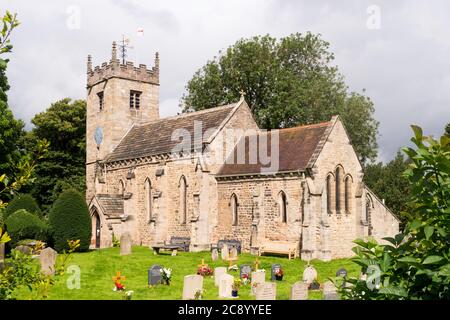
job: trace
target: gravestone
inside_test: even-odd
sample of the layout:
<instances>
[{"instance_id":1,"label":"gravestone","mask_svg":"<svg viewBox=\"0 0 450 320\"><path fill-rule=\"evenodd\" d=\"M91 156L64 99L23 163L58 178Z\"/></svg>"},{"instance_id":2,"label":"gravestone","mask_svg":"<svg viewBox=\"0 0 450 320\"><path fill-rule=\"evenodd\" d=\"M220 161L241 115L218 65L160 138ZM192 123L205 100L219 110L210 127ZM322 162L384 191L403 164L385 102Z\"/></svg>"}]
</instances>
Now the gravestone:
<instances>
[{"instance_id":1,"label":"gravestone","mask_svg":"<svg viewBox=\"0 0 450 320\"><path fill-rule=\"evenodd\" d=\"M338 300L340 299L335 286L331 281L326 281L323 286L323 290L324 300Z\"/></svg>"},{"instance_id":2,"label":"gravestone","mask_svg":"<svg viewBox=\"0 0 450 320\"><path fill-rule=\"evenodd\" d=\"M265 283L265 270L258 270L251 273L251 294L254 295L255 295L257 288L261 285Z\"/></svg>"},{"instance_id":3,"label":"gravestone","mask_svg":"<svg viewBox=\"0 0 450 320\"><path fill-rule=\"evenodd\" d=\"M125 232L121 235L120 240L120 255L128 255L132 253L131 243L132 245L131 235L129 232Z\"/></svg>"},{"instance_id":4,"label":"gravestone","mask_svg":"<svg viewBox=\"0 0 450 320\"><path fill-rule=\"evenodd\" d=\"M232 286L234 281L234 277L228 274L222 274L219 279L219 297L222 298L231 298L232 296Z\"/></svg>"},{"instance_id":5,"label":"gravestone","mask_svg":"<svg viewBox=\"0 0 450 320\"><path fill-rule=\"evenodd\" d=\"M227 273L227 268L225 267L216 267L214 270L214 272L215 286L219 286L219 282L220 278L222 275Z\"/></svg>"},{"instance_id":6,"label":"gravestone","mask_svg":"<svg viewBox=\"0 0 450 320\"><path fill-rule=\"evenodd\" d=\"M246 274L247 278L250 278L252 270L251 266L247 264L244 264L240 266L240 276L241 280Z\"/></svg>"},{"instance_id":7,"label":"gravestone","mask_svg":"<svg viewBox=\"0 0 450 320\"><path fill-rule=\"evenodd\" d=\"M293 300L307 300L308 298L308 284L303 282L304 281L297 281L299 282L294 283L291 288L291 292L290 299Z\"/></svg>"},{"instance_id":8,"label":"gravestone","mask_svg":"<svg viewBox=\"0 0 450 320\"><path fill-rule=\"evenodd\" d=\"M256 290L256 300L276 300L276 283L274 282L267 282L258 286Z\"/></svg>"},{"instance_id":9,"label":"gravestone","mask_svg":"<svg viewBox=\"0 0 450 320\"><path fill-rule=\"evenodd\" d=\"M304 270L303 275L303 282L310 284L314 282L317 278L317 273L316 269L312 266L309 266Z\"/></svg>"},{"instance_id":10,"label":"gravestone","mask_svg":"<svg viewBox=\"0 0 450 320\"><path fill-rule=\"evenodd\" d=\"M273 264L271 268L271 281L276 280L276 278L275 273L276 275L277 271L281 269L281 265L279 264Z\"/></svg>"},{"instance_id":11,"label":"gravestone","mask_svg":"<svg viewBox=\"0 0 450 320\"><path fill-rule=\"evenodd\" d=\"M56 251L49 247L47 248L42 250L39 257L41 268L41 272L46 275L54 275L55 271L55 267L57 255Z\"/></svg>"},{"instance_id":12,"label":"gravestone","mask_svg":"<svg viewBox=\"0 0 450 320\"><path fill-rule=\"evenodd\" d=\"M229 251L229 259L233 259L234 260L238 258L238 252L236 247L232 247Z\"/></svg>"},{"instance_id":13,"label":"gravestone","mask_svg":"<svg viewBox=\"0 0 450 320\"><path fill-rule=\"evenodd\" d=\"M228 245L226 244L224 244L221 250L221 256L222 260L228 260L229 258L229 252Z\"/></svg>"},{"instance_id":14,"label":"gravestone","mask_svg":"<svg viewBox=\"0 0 450 320\"><path fill-rule=\"evenodd\" d=\"M173 249L175 250L172 250L171 256L177 256L178 249L177 251L177 249Z\"/></svg>"},{"instance_id":15,"label":"gravestone","mask_svg":"<svg viewBox=\"0 0 450 320\"><path fill-rule=\"evenodd\" d=\"M188 275L184 277L183 292L182 299L185 300L194 300L195 298L196 293L200 291L201 293L203 290L203 277L200 275Z\"/></svg>"},{"instance_id":16,"label":"gravestone","mask_svg":"<svg viewBox=\"0 0 450 320\"><path fill-rule=\"evenodd\" d=\"M157 285L162 283L162 279L161 274L162 266L158 265L153 265L148 271L148 285L151 286Z\"/></svg>"},{"instance_id":17,"label":"gravestone","mask_svg":"<svg viewBox=\"0 0 450 320\"><path fill-rule=\"evenodd\" d=\"M211 253L211 257L212 261L217 261L218 259L218 250L215 248L214 248Z\"/></svg>"},{"instance_id":18,"label":"gravestone","mask_svg":"<svg viewBox=\"0 0 450 320\"><path fill-rule=\"evenodd\" d=\"M32 253L32 249L31 248L27 246L21 245L22 246L18 246L14 249L17 250L23 253L23 254L27 254L28 255Z\"/></svg>"}]
</instances>

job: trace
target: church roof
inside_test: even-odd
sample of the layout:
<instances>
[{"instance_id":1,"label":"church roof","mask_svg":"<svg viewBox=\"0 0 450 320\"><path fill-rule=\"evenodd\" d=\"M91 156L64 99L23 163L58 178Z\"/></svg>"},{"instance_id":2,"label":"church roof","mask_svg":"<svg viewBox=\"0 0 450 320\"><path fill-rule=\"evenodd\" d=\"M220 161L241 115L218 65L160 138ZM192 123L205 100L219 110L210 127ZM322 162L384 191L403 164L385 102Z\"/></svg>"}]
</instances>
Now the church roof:
<instances>
[{"instance_id":1,"label":"church roof","mask_svg":"<svg viewBox=\"0 0 450 320\"><path fill-rule=\"evenodd\" d=\"M118 217L124 214L124 203L123 196L121 195L102 194L98 194L96 197L105 214L111 217Z\"/></svg>"},{"instance_id":2,"label":"church roof","mask_svg":"<svg viewBox=\"0 0 450 320\"><path fill-rule=\"evenodd\" d=\"M113 151L106 159L107 162L119 161L121 160L134 159L147 156L170 153L181 141L177 139L172 140L172 135L176 129L184 129L190 134L192 151L194 144L194 121L201 121L202 128L203 142L206 142L213 134L215 129L219 129L222 123L226 120L233 110L240 102L236 103L208 109L196 112L188 113L177 116L165 118L132 127L128 133Z\"/></svg>"},{"instance_id":3,"label":"church roof","mask_svg":"<svg viewBox=\"0 0 450 320\"><path fill-rule=\"evenodd\" d=\"M260 152L272 159L272 135L275 139L275 134L271 131L262 132L241 138L230 156L218 172L217 176L231 176L253 174L282 172L304 170L310 166L311 162L317 156L324 144L328 133L332 126L333 121L278 130L279 147L278 157L274 156L270 163L266 164L267 161L261 161L259 148L262 146L267 146L267 151L263 150ZM238 150L245 150L245 161L238 161ZM251 154L258 155L256 161L250 159L256 159L255 157L251 158ZM261 141L261 137L267 139ZM252 143L257 139L258 143ZM274 162L278 160L278 165Z\"/></svg>"}]
</instances>

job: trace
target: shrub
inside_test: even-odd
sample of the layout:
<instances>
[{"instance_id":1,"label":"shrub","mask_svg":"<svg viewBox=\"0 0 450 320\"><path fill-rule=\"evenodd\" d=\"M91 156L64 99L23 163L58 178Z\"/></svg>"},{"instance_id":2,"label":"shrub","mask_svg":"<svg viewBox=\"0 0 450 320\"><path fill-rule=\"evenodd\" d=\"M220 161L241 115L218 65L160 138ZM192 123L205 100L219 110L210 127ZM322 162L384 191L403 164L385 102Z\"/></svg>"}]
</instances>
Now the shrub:
<instances>
[{"instance_id":1,"label":"shrub","mask_svg":"<svg viewBox=\"0 0 450 320\"><path fill-rule=\"evenodd\" d=\"M66 190L58 197L49 213L49 217L50 229L54 243L54 249L60 252L69 249L68 244L68 240L80 240L79 251L85 251L89 249L91 237L91 220L87 206L84 197L78 192L74 190Z\"/></svg>"},{"instance_id":2,"label":"shrub","mask_svg":"<svg viewBox=\"0 0 450 320\"><path fill-rule=\"evenodd\" d=\"M15 197L8 205L4 210L4 215L3 219L6 221L7 218L12 214L17 211L21 209L25 209L27 212L32 213L38 216L38 217L42 217L42 213L36 201L31 195L27 194L23 194Z\"/></svg>"},{"instance_id":3,"label":"shrub","mask_svg":"<svg viewBox=\"0 0 450 320\"><path fill-rule=\"evenodd\" d=\"M12 240L12 245L16 245L20 240L27 239L34 239L41 240L45 241L47 233L47 224L37 216L34 214L30 213L23 209L21 209L10 215L5 221L6 228Z\"/></svg>"}]
</instances>

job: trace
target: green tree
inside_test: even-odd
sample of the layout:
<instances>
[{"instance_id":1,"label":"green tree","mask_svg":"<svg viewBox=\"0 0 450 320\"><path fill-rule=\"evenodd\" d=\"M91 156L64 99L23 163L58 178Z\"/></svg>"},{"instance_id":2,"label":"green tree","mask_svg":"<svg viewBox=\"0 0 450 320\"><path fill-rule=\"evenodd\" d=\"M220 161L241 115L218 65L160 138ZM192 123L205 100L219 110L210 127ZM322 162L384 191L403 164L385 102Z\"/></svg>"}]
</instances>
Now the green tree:
<instances>
[{"instance_id":1,"label":"green tree","mask_svg":"<svg viewBox=\"0 0 450 320\"><path fill-rule=\"evenodd\" d=\"M85 140L86 104L84 100L77 100L73 101L67 97L54 103L45 111L36 115L32 120L35 127L29 132L28 132L24 143L28 149L32 149L36 141L43 139L50 141L50 146L49 151L44 159L37 165L35 173L35 180L30 186L28 191L37 199L43 208L49 208L51 204L55 201L61 192L67 189L75 189L81 192L85 191Z\"/></svg>"},{"instance_id":2,"label":"green tree","mask_svg":"<svg viewBox=\"0 0 450 320\"><path fill-rule=\"evenodd\" d=\"M60 195L54 204L49 215L50 231L53 237L55 250L60 251L68 249L68 240L80 240L80 250L84 251L89 249L91 237L91 220L87 206L83 195L77 191L73 190L67 190L60 194Z\"/></svg>"},{"instance_id":3,"label":"green tree","mask_svg":"<svg viewBox=\"0 0 450 320\"><path fill-rule=\"evenodd\" d=\"M20 209L9 216L5 219L5 223L8 233L13 241L12 246L16 245L20 240L29 239L33 239L45 241L47 240L47 224L36 215L27 211L24 209Z\"/></svg>"},{"instance_id":4,"label":"green tree","mask_svg":"<svg viewBox=\"0 0 450 320\"><path fill-rule=\"evenodd\" d=\"M398 152L395 158L385 165L381 162L374 164L370 164L365 167L364 181L370 189L374 191L380 198L385 199L387 206L395 213L401 217L402 223L405 223L405 217L400 214L406 210L408 200L411 195L411 189L410 184L406 177L403 174L408 168L410 161L406 159L401 152Z\"/></svg>"},{"instance_id":5,"label":"green tree","mask_svg":"<svg viewBox=\"0 0 450 320\"><path fill-rule=\"evenodd\" d=\"M390 244L378 244L373 238L368 241L356 240L358 246L353 249L356 255L352 260L361 266L361 271L367 274L367 281L356 278L347 279L351 286L342 287L340 291L345 299L450 299L450 150L450 138L444 134L439 140L423 136L421 128L413 125L414 135L412 140L416 147L403 149L411 161L409 168L405 171L405 176L411 185L411 196L408 204L407 223L404 231L393 238L385 238Z\"/></svg>"},{"instance_id":6,"label":"green tree","mask_svg":"<svg viewBox=\"0 0 450 320\"><path fill-rule=\"evenodd\" d=\"M43 216L42 215L41 209L39 207L36 201L31 195L27 194L21 194L23 195L18 195L12 199L12 200L8 205L4 211L3 215L3 219L7 220L5 219L9 216L18 210L23 209L24 209L30 213L32 213L39 217Z\"/></svg>"},{"instance_id":7,"label":"green tree","mask_svg":"<svg viewBox=\"0 0 450 320\"><path fill-rule=\"evenodd\" d=\"M446 136L450 136L450 124L449 122L446 126L445 130L445 134Z\"/></svg>"},{"instance_id":8,"label":"green tree","mask_svg":"<svg viewBox=\"0 0 450 320\"><path fill-rule=\"evenodd\" d=\"M331 115L340 114L362 162L375 159L377 154L377 142L378 122L373 118L374 108L372 101L364 95L349 91L337 67L331 65L334 56L329 49L329 43L321 39L320 35L296 33L278 40L268 35L239 40L196 72L187 84L181 103L185 112L199 110L237 101L241 90L245 91L247 101L260 127L268 129L281 128L330 120Z\"/></svg>"}]
</instances>

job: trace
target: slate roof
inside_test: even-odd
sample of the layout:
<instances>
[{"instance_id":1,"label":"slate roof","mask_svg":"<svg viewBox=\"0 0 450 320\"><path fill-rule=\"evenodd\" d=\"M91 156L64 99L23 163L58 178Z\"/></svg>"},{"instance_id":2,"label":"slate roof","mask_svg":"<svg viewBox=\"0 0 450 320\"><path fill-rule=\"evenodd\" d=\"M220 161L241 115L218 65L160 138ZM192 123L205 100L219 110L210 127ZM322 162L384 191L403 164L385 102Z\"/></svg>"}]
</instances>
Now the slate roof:
<instances>
[{"instance_id":1,"label":"slate roof","mask_svg":"<svg viewBox=\"0 0 450 320\"><path fill-rule=\"evenodd\" d=\"M124 203L123 196L121 195L99 194L97 194L96 197L105 214L111 217L118 217L124 214Z\"/></svg>"},{"instance_id":2,"label":"slate roof","mask_svg":"<svg viewBox=\"0 0 450 320\"><path fill-rule=\"evenodd\" d=\"M185 129L190 133L191 139L191 150L193 149L194 139L194 121L202 121L202 126L203 142L207 141L210 137L213 131L207 129L218 129L224 120L229 116L231 112L240 102L236 103L181 115L173 117L164 118L144 124L133 127L113 151L106 159L107 162L119 161L121 160L134 159L147 156L163 154L172 152L173 148L181 142L181 140L171 141L172 133L177 129ZM207 134L204 133L208 130Z\"/></svg>"},{"instance_id":3,"label":"slate roof","mask_svg":"<svg viewBox=\"0 0 450 320\"><path fill-rule=\"evenodd\" d=\"M271 143L273 133L271 131L259 133L255 135L243 137L238 143L229 158L219 171L217 176L232 176L250 174L261 174L264 167L268 173L273 173L287 171L305 170L312 157L316 156L323 144L327 134L327 129L331 127L332 121L278 130L279 144L278 158L274 153L274 158L279 164L277 169L273 170L269 170L270 164L265 164L259 156L259 148L263 145L267 145L267 152L261 152L271 157L272 154ZM245 162L241 160L239 164L237 156L239 148L245 151ZM250 154L258 155L257 160L250 161ZM266 134L266 143L260 138ZM259 143L249 143L249 141L256 141L256 137Z\"/></svg>"}]
</instances>

